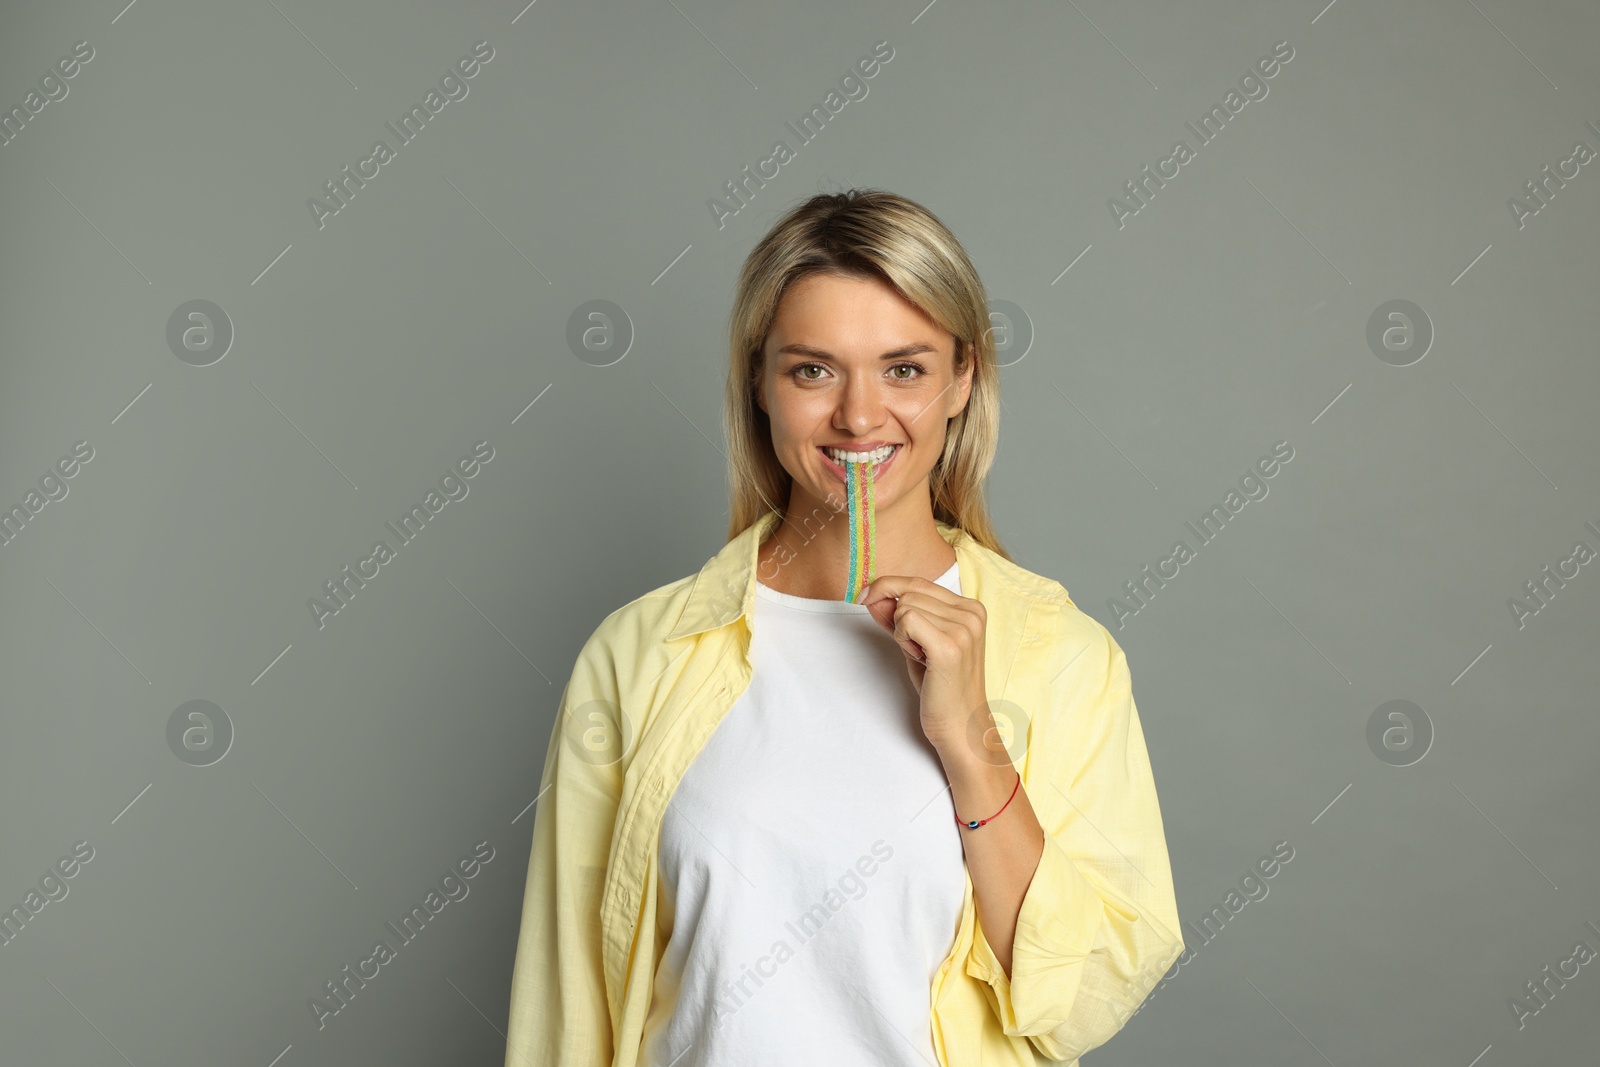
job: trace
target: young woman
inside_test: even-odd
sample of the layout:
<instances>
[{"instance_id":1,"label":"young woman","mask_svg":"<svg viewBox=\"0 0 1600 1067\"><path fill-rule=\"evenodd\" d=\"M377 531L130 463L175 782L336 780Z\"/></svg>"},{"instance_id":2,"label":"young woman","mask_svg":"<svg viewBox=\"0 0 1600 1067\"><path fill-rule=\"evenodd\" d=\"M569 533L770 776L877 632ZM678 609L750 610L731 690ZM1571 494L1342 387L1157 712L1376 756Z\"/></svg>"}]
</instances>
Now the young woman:
<instances>
[{"instance_id":1,"label":"young woman","mask_svg":"<svg viewBox=\"0 0 1600 1067\"><path fill-rule=\"evenodd\" d=\"M565 691L544 764L511 995L507 1067L839 1067L1067 1063L1112 1037L1183 950L1163 826L1125 656L1108 630L1076 608L1061 585L1014 564L993 533L980 491L998 442L999 384L983 285L960 244L930 212L901 196L870 190L813 197L788 213L746 258L733 308L726 420L733 487L729 541L699 572L647 593L604 618L583 647ZM877 573L860 591L846 587L867 546L846 508L848 462L870 465Z\"/></svg>"}]
</instances>

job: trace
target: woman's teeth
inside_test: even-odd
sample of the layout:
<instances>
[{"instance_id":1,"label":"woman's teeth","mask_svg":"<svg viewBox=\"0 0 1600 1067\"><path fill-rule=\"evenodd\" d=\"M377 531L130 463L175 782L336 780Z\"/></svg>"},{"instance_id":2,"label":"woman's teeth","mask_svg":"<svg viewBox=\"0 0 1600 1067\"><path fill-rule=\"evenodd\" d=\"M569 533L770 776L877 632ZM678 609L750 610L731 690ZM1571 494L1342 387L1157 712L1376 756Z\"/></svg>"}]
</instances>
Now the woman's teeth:
<instances>
[{"instance_id":1,"label":"woman's teeth","mask_svg":"<svg viewBox=\"0 0 1600 1067\"><path fill-rule=\"evenodd\" d=\"M869 452L848 452L833 448L826 449L828 455L841 464L849 462L869 462L875 465L882 462L892 455L896 447L891 445Z\"/></svg>"}]
</instances>

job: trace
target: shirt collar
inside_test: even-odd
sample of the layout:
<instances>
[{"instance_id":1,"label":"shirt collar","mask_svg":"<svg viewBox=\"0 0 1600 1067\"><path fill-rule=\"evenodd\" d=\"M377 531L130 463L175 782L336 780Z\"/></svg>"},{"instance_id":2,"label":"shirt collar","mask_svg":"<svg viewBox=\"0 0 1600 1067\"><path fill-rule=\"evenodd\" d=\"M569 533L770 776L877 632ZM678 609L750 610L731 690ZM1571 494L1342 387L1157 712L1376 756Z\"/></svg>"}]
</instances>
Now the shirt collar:
<instances>
[{"instance_id":1,"label":"shirt collar","mask_svg":"<svg viewBox=\"0 0 1600 1067\"><path fill-rule=\"evenodd\" d=\"M759 549L782 519L781 513L770 510L737 535L704 565L698 574L677 625L664 640L671 641L727 625L750 613L755 595ZM976 543L966 531L936 520L937 531L956 551L962 595L978 599L980 579L975 550Z\"/></svg>"}]
</instances>

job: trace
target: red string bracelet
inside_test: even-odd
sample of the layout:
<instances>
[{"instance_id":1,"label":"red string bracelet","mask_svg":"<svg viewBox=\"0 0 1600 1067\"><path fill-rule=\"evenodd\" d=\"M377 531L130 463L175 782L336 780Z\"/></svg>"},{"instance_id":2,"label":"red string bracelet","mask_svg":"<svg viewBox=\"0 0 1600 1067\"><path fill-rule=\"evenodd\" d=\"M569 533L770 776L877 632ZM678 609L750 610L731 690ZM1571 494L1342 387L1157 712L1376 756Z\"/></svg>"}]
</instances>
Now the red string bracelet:
<instances>
[{"instance_id":1,"label":"red string bracelet","mask_svg":"<svg viewBox=\"0 0 1600 1067\"><path fill-rule=\"evenodd\" d=\"M1020 785L1020 774L1019 772L1011 795L1006 802L995 814L987 818L976 821L963 821L957 816L958 823L974 830L997 818L1009 805Z\"/></svg>"}]
</instances>

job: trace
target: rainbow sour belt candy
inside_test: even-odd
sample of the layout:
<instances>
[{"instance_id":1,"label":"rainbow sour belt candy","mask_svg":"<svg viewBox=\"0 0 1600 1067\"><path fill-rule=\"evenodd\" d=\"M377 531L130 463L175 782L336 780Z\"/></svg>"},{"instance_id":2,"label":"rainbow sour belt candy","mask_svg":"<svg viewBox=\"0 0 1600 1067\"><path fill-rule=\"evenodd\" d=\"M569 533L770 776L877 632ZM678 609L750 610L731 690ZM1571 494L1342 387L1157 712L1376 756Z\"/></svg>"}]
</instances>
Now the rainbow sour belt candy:
<instances>
[{"instance_id":1,"label":"rainbow sour belt candy","mask_svg":"<svg viewBox=\"0 0 1600 1067\"><path fill-rule=\"evenodd\" d=\"M851 546L846 599L854 603L864 586L875 579L877 557L874 500L874 464L870 462L846 462L846 492Z\"/></svg>"}]
</instances>

